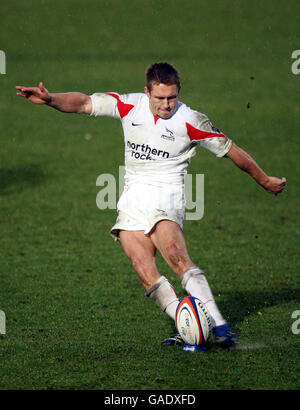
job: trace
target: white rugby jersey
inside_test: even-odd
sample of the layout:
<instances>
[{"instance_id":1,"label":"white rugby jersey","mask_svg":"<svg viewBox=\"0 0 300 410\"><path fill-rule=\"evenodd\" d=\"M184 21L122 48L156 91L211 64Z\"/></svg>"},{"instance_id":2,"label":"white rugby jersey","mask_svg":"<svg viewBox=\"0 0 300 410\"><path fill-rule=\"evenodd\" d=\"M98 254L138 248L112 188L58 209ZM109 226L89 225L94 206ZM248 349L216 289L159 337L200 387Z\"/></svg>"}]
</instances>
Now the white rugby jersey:
<instances>
[{"instance_id":1,"label":"white rugby jersey","mask_svg":"<svg viewBox=\"0 0 300 410\"><path fill-rule=\"evenodd\" d=\"M153 115L149 107L149 100L145 93L136 93L121 95L114 92L107 93L95 93L90 96L92 101L92 116L107 116L121 120L124 132L125 152L125 187L139 181L150 185L165 186L172 184L183 184L185 174L191 159L195 154L197 144L219 157L224 156L229 150L232 144L231 140L214 127L206 115L193 110L178 100L174 113L169 119L163 119Z\"/></svg>"}]
</instances>

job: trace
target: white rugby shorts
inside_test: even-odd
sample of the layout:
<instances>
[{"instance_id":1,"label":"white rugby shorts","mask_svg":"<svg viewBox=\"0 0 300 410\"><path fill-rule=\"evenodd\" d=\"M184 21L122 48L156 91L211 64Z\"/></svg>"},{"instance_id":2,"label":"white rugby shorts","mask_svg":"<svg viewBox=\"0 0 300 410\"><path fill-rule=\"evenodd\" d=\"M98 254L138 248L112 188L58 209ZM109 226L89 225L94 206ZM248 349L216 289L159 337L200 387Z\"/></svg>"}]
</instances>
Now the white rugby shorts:
<instances>
[{"instance_id":1,"label":"white rugby shorts","mask_svg":"<svg viewBox=\"0 0 300 410\"><path fill-rule=\"evenodd\" d=\"M122 211L119 211L117 219L115 225L111 229L110 233L112 237L115 241L119 241L119 234L120 230L133 231L138 231L142 230L147 237L154 227L159 221L164 220L169 220L177 223L183 231L184 213L182 214L177 211L172 212L172 211L167 212L162 210L157 210L157 212L153 212L149 217L145 217L142 223L141 218L138 220Z\"/></svg>"},{"instance_id":2,"label":"white rugby shorts","mask_svg":"<svg viewBox=\"0 0 300 410\"><path fill-rule=\"evenodd\" d=\"M115 224L110 231L111 236L117 241L119 238L119 230L134 231L142 230L146 236L151 232L156 224L162 220L170 220L177 223L183 231L185 208L184 185L179 185L159 186L137 183L125 188L118 203L118 217Z\"/></svg>"}]
</instances>

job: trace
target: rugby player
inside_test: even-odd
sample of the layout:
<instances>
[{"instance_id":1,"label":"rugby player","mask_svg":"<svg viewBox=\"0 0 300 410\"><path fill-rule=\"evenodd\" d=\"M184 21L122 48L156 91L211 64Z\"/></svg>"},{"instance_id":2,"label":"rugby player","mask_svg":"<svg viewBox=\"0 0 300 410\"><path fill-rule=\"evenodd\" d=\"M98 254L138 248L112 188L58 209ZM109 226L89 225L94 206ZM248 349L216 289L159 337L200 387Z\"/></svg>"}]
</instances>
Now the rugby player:
<instances>
[{"instance_id":1,"label":"rugby player","mask_svg":"<svg viewBox=\"0 0 300 410\"><path fill-rule=\"evenodd\" d=\"M115 240L119 241L146 291L146 295L174 320L179 301L176 292L166 277L160 274L156 266L156 252L159 251L167 263L180 278L182 286L188 294L199 298L206 306L211 316L216 342L222 347L228 348L236 345L236 338L217 306L204 272L191 259L188 253L183 233L183 226L185 210L184 179L189 164L198 146L207 149L219 158L229 158L242 170L246 172L269 193L277 195L284 189L287 179L269 176L260 168L251 156L238 146L211 123L207 116L190 108L178 100L181 87L178 73L172 65L166 62L160 62L150 65L146 72L146 85L143 93L134 93L122 95L115 92L95 93L89 96L79 92L59 93L49 93L41 82L38 87L17 86L17 94L36 104L44 104L66 113L82 113L92 116L106 116L118 119L122 122L125 147L125 187L118 203L118 217L110 232ZM162 341L163 345L181 345L185 351L196 351L197 347L192 347L185 344L178 333Z\"/></svg>"}]
</instances>

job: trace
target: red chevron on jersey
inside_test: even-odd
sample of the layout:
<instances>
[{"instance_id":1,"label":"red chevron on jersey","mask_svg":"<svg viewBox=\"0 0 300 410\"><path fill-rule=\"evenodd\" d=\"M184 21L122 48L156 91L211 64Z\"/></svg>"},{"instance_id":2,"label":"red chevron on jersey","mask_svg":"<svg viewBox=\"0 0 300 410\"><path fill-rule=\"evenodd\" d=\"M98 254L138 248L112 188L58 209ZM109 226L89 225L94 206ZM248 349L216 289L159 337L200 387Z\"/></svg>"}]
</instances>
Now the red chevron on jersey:
<instances>
[{"instance_id":1,"label":"red chevron on jersey","mask_svg":"<svg viewBox=\"0 0 300 410\"><path fill-rule=\"evenodd\" d=\"M122 102L117 94L111 93L107 93L107 94L117 99L117 105L119 113L121 118L125 117L130 111L133 107L134 109L134 105L128 104Z\"/></svg>"},{"instance_id":2,"label":"red chevron on jersey","mask_svg":"<svg viewBox=\"0 0 300 410\"><path fill-rule=\"evenodd\" d=\"M160 117L155 115L154 116L154 120L155 124L156 124Z\"/></svg>"},{"instance_id":3,"label":"red chevron on jersey","mask_svg":"<svg viewBox=\"0 0 300 410\"><path fill-rule=\"evenodd\" d=\"M219 137L227 138L221 133L217 133L202 131L194 127L190 124L186 122L186 126L188 135L191 141L198 140L206 139L214 137Z\"/></svg>"}]
</instances>

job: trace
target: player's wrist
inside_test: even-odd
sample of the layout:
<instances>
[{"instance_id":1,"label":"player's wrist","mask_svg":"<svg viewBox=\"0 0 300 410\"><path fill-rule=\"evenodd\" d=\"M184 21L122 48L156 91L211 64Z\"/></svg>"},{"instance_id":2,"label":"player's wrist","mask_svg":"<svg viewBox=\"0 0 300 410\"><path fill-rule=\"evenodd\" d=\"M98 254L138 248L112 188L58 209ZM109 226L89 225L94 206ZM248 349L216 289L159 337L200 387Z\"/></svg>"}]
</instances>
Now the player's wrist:
<instances>
[{"instance_id":1,"label":"player's wrist","mask_svg":"<svg viewBox=\"0 0 300 410\"><path fill-rule=\"evenodd\" d=\"M268 186L270 182L270 180L269 176L265 174L263 170L255 163L254 162L251 164L255 166L252 166L249 173L256 181L256 182L264 188L267 189Z\"/></svg>"},{"instance_id":2,"label":"player's wrist","mask_svg":"<svg viewBox=\"0 0 300 410\"><path fill-rule=\"evenodd\" d=\"M270 182L271 184L270 177L266 176L260 181L259 182L259 183L265 190L269 192L270 188Z\"/></svg>"},{"instance_id":3,"label":"player's wrist","mask_svg":"<svg viewBox=\"0 0 300 410\"><path fill-rule=\"evenodd\" d=\"M44 100L46 105L47 105L51 106L52 105L53 97L51 93L48 93Z\"/></svg>"}]
</instances>

